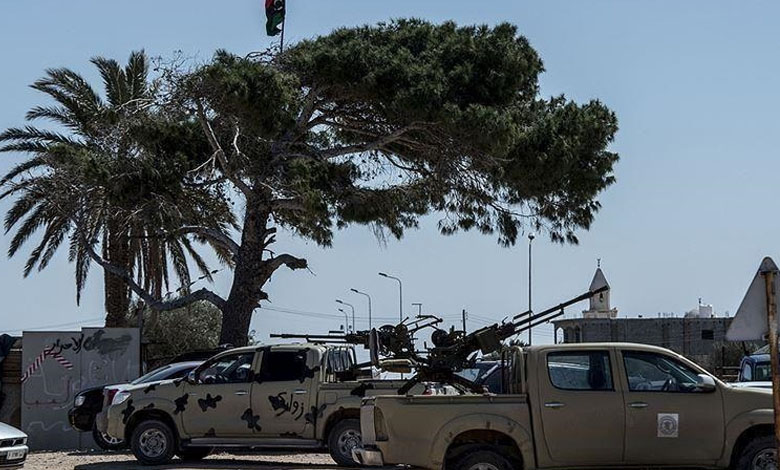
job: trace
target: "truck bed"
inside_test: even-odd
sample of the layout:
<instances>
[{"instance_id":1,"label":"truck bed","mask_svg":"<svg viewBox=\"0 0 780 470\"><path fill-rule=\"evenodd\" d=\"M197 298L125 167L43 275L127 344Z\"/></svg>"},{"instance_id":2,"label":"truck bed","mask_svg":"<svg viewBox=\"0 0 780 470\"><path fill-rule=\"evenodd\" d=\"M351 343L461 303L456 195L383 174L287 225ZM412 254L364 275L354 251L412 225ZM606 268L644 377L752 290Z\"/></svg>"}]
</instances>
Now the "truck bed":
<instances>
[{"instance_id":1,"label":"truck bed","mask_svg":"<svg viewBox=\"0 0 780 470\"><path fill-rule=\"evenodd\" d=\"M421 466L429 466L431 457L440 465L447 448L453 441L462 438L461 434L467 429L485 429L492 430L530 442L531 434L531 418L526 394L512 395L449 395L427 396L379 396L365 399L361 411L361 423L364 446L381 448L386 463L402 463ZM381 408L381 417L377 418L374 413L375 405ZM384 440L381 434L392 436L393 442ZM410 454L409 449L420 450ZM457 409L457 414L453 414L453 409ZM381 423L376 424L375 419Z\"/></svg>"}]
</instances>

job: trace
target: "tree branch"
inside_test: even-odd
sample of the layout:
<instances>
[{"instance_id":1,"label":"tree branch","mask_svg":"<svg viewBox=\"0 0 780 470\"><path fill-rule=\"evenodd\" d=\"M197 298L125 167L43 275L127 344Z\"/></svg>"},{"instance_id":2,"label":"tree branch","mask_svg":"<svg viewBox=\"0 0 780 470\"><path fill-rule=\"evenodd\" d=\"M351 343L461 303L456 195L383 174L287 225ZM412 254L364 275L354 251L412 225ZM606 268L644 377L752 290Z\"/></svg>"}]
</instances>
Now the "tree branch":
<instances>
[{"instance_id":1,"label":"tree branch","mask_svg":"<svg viewBox=\"0 0 780 470\"><path fill-rule=\"evenodd\" d=\"M225 152L219 143L217 138L209 122L202 104L198 99L197 103L197 113L203 130L223 169L223 171L230 181L244 194L247 199L251 199L253 193L250 187L239 177L230 170ZM237 127L236 132L233 140L233 144L236 150L238 150L237 143L239 132Z\"/></svg>"},{"instance_id":2,"label":"tree branch","mask_svg":"<svg viewBox=\"0 0 780 470\"><path fill-rule=\"evenodd\" d=\"M307 261L305 259L299 258L289 254L282 254L271 258L267 261L268 265L272 270L272 272L285 264L290 270L305 269L308 267Z\"/></svg>"}]
</instances>

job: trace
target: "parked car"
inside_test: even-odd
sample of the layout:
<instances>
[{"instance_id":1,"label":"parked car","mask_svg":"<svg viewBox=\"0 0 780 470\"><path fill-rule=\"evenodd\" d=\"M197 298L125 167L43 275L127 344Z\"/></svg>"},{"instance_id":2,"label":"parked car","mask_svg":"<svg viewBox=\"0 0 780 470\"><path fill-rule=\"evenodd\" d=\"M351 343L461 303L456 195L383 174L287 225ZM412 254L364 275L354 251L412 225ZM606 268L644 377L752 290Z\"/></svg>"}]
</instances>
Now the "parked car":
<instances>
[{"instance_id":1,"label":"parked car","mask_svg":"<svg viewBox=\"0 0 780 470\"><path fill-rule=\"evenodd\" d=\"M361 410L362 447L353 451L357 462L367 465L389 465L404 464L427 469L469 470L480 469L502 470L521 469L658 467L751 470L777 468L772 395L768 390L730 387L684 357L669 350L647 345L623 343L581 343L514 348L509 358L507 395L411 396L381 396L365 398Z\"/></svg>"},{"instance_id":2,"label":"parked car","mask_svg":"<svg viewBox=\"0 0 780 470\"><path fill-rule=\"evenodd\" d=\"M770 355L765 353L754 353L754 354L743 357L740 364L740 368L737 382L731 383L732 387L741 388L747 387L772 389Z\"/></svg>"},{"instance_id":3,"label":"parked car","mask_svg":"<svg viewBox=\"0 0 780 470\"><path fill-rule=\"evenodd\" d=\"M352 346L309 344L280 344L237 348L218 355L204 363L185 378L163 382L153 387L141 385L129 387L117 393L105 412L106 420L98 419L98 428L109 435L128 442L136 458L143 464L158 465L167 463L176 455L185 460L201 460L214 448L283 448L313 451L328 449L333 459L340 465L353 467L352 449L361 443L359 415L361 399L365 396L396 393L406 380L358 379L354 350ZM411 391L418 394L423 391L420 384Z\"/></svg>"},{"instance_id":4,"label":"parked car","mask_svg":"<svg viewBox=\"0 0 780 470\"><path fill-rule=\"evenodd\" d=\"M192 361L168 364L152 371L127 384L117 384L87 388L79 392L74 399L74 407L70 409L68 415L71 426L79 432L92 432L94 440L99 447L106 450L116 450L125 447L124 440L113 438L97 430L96 424L96 417L103 409L104 401L109 401L121 389L128 386L153 383L159 381L184 377L192 370L202 363L202 361ZM104 393L108 398L104 400Z\"/></svg>"},{"instance_id":5,"label":"parked car","mask_svg":"<svg viewBox=\"0 0 780 470\"><path fill-rule=\"evenodd\" d=\"M22 468L28 453L27 439L27 435L21 431L7 424L0 422L0 469L6 470Z\"/></svg>"}]
</instances>

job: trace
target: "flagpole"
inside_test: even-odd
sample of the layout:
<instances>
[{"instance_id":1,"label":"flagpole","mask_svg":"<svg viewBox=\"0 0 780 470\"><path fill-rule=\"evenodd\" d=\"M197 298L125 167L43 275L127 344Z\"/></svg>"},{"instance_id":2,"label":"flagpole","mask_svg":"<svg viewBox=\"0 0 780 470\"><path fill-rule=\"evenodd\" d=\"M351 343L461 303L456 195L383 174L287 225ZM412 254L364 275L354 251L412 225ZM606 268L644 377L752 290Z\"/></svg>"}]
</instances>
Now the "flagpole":
<instances>
[{"instance_id":1,"label":"flagpole","mask_svg":"<svg viewBox=\"0 0 780 470\"><path fill-rule=\"evenodd\" d=\"M280 42L280 53L283 52L284 46L284 37L286 26L286 3L285 6L285 10L283 19L281 35Z\"/></svg>"}]
</instances>

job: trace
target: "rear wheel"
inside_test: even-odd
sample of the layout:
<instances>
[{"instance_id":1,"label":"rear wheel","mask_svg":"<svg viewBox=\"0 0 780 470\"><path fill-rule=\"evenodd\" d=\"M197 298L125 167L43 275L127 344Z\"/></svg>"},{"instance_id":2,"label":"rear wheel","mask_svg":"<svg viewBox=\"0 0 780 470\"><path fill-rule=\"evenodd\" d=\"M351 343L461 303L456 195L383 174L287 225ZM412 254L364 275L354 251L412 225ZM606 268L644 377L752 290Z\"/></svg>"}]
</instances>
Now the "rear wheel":
<instances>
[{"instance_id":1,"label":"rear wheel","mask_svg":"<svg viewBox=\"0 0 780 470\"><path fill-rule=\"evenodd\" d=\"M455 470L513 470L511 463L500 454L492 450L479 450L464 455L455 465Z\"/></svg>"},{"instance_id":2,"label":"rear wheel","mask_svg":"<svg viewBox=\"0 0 780 470\"><path fill-rule=\"evenodd\" d=\"M176 452L176 454L181 460L188 461L196 461L201 460L208 456L212 452L212 448L208 447L186 447Z\"/></svg>"},{"instance_id":3,"label":"rear wheel","mask_svg":"<svg viewBox=\"0 0 780 470\"><path fill-rule=\"evenodd\" d=\"M755 437L742 451L737 462L736 470L778 470L777 461L777 450L774 436L769 436Z\"/></svg>"},{"instance_id":4,"label":"rear wheel","mask_svg":"<svg viewBox=\"0 0 780 470\"><path fill-rule=\"evenodd\" d=\"M328 441L328 447L331 456L336 463L341 466L360 466L353 458L352 453L353 449L360 446L362 442L360 430L360 421L357 419L344 419L335 425L330 433Z\"/></svg>"},{"instance_id":5,"label":"rear wheel","mask_svg":"<svg viewBox=\"0 0 780 470\"><path fill-rule=\"evenodd\" d=\"M96 426L93 426L92 435L95 442L101 449L106 450L119 450L125 448L125 443L123 439L119 439L112 437L105 433L99 431Z\"/></svg>"},{"instance_id":6,"label":"rear wheel","mask_svg":"<svg viewBox=\"0 0 780 470\"><path fill-rule=\"evenodd\" d=\"M161 465L170 462L173 458L176 447L175 437L170 427L162 421L154 420L142 421L133 431L130 446L135 457L144 465Z\"/></svg>"}]
</instances>

